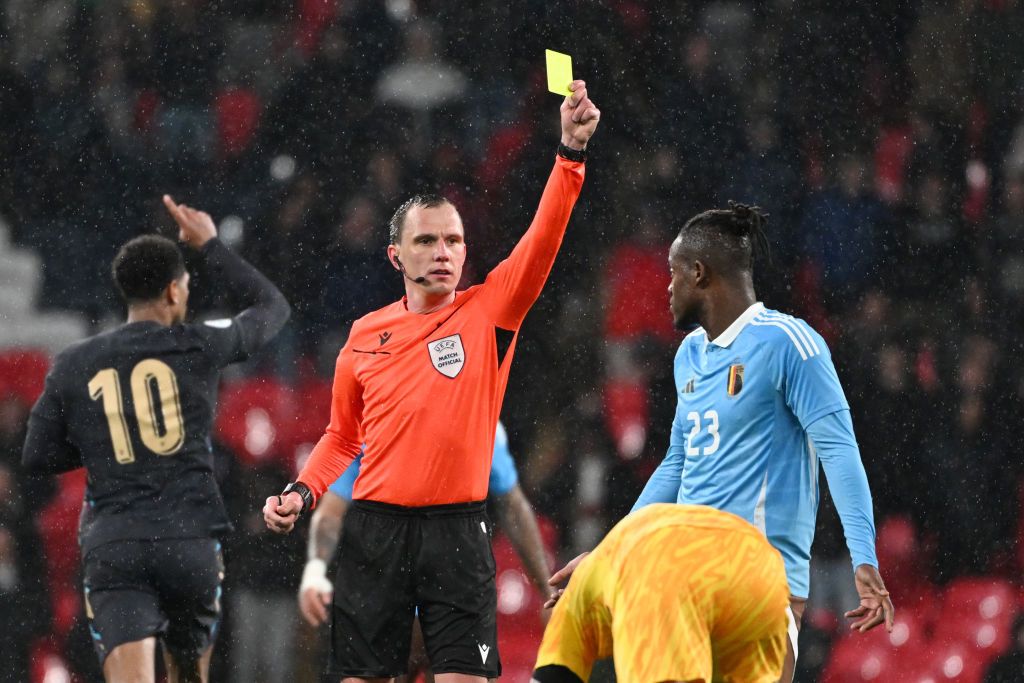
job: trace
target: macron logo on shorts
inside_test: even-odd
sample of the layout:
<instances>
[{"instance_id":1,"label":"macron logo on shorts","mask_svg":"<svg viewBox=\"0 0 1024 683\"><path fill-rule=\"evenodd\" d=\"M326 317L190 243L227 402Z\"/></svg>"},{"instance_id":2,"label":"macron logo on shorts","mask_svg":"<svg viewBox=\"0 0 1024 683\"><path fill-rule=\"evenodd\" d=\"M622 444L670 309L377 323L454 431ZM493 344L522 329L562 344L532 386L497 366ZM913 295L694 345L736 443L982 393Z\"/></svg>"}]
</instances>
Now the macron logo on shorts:
<instances>
[{"instance_id":1,"label":"macron logo on shorts","mask_svg":"<svg viewBox=\"0 0 1024 683\"><path fill-rule=\"evenodd\" d=\"M483 664L487 665L486 664L487 658L490 651L490 647L484 644L478 644L478 649L479 649Z\"/></svg>"}]
</instances>

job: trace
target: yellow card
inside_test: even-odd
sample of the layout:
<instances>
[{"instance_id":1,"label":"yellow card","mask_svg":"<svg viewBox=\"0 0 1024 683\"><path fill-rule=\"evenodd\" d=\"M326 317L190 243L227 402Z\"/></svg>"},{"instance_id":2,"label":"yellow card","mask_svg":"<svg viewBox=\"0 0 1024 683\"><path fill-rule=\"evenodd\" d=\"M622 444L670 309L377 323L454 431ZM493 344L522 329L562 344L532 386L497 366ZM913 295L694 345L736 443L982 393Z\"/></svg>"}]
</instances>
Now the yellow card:
<instances>
[{"instance_id":1,"label":"yellow card","mask_svg":"<svg viewBox=\"0 0 1024 683\"><path fill-rule=\"evenodd\" d=\"M572 63L571 56L551 50L545 50L548 87L549 91L559 95L568 96L573 92L568 87L573 80L572 73Z\"/></svg>"}]
</instances>

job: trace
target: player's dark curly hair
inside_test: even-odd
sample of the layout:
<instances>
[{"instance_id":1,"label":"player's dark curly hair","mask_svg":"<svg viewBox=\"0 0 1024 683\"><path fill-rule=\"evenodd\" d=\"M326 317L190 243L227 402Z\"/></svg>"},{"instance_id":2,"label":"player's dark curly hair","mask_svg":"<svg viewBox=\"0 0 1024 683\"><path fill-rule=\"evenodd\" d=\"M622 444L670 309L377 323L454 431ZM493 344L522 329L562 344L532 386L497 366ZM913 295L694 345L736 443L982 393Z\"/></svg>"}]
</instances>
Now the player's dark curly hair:
<instances>
[{"instance_id":1,"label":"player's dark curly hair","mask_svg":"<svg viewBox=\"0 0 1024 683\"><path fill-rule=\"evenodd\" d=\"M730 264L738 269L751 271L755 257L762 257L770 261L770 250L766 232L768 214L763 212L760 207L730 201L727 209L716 209L705 211L690 218L680 230L679 240L693 251L719 257L713 259L720 266Z\"/></svg>"},{"instance_id":2,"label":"player's dark curly hair","mask_svg":"<svg viewBox=\"0 0 1024 683\"><path fill-rule=\"evenodd\" d=\"M399 244L406 217L410 210L415 207L428 208L434 208L451 203L446 197L436 194L417 194L407 200L396 210L389 223L389 235L390 243L395 244Z\"/></svg>"},{"instance_id":3,"label":"player's dark curly hair","mask_svg":"<svg viewBox=\"0 0 1024 683\"><path fill-rule=\"evenodd\" d=\"M168 284L182 276L186 272L183 257L177 245L169 239L158 235L144 235L132 239L123 245L112 262L112 274L115 285L123 297L129 304L151 301L159 297Z\"/></svg>"}]
</instances>

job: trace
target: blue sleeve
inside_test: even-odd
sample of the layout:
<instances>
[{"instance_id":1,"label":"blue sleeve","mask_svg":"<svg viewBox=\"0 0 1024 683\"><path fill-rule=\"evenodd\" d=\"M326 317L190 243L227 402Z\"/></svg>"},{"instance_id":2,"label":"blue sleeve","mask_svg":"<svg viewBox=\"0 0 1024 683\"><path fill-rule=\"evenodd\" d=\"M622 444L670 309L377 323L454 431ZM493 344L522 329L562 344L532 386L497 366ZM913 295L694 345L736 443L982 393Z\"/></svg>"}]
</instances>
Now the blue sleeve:
<instances>
[{"instance_id":1,"label":"blue sleeve","mask_svg":"<svg viewBox=\"0 0 1024 683\"><path fill-rule=\"evenodd\" d=\"M490 473L488 495L504 495L513 489L518 482L518 475L512 455L509 448L507 433L500 420L497 425L491 471Z\"/></svg>"},{"instance_id":2,"label":"blue sleeve","mask_svg":"<svg viewBox=\"0 0 1024 683\"><path fill-rule=\"evenodd\" d=\"M358 476L360 470L362 455L362 451L349 466L343 473L334 483L330 485L328 490L348 502L352 501L354 484Z\"/></svg>"},{"instance_id":3,"label":"blue sleeve","mask_svg":"<svg viewBox=\"0 0 1024 683\"><path fill-rule=\"evenodd\" d=\"M872 499L866 475L855 438L850 410L842 410L825 416L807 427L806 431L815 448L824 469L830 492L841 520L854 568L861 564L867 564L877 568L878 564L875 549L875 530Z\"/></svg>"},{"instance_id":4,"label":"blue sleeve","mask_svg":"<svg viewBox=\"0 0 1024 683\"><path fill-rule=\"evenodd\" d=\"M686 434L678 407L671 428L670 443L666 456L654 472L631 510L633 512L648 505L656 503L677 503L685 460L685 452Z\"/></svg>"},{"instance_id":5,"label":"blue sleeve","mask_svg":"<svg viewBox=\"0 0 1024 683\"><path fill-rule=\"evenodd\" d=\"M813 423L825 415L850 409L840 383L827 346L822 338L802 320L791 319L782 329L786 336L779 341L783 352L778 356L780 364L777 375L777 381L786 403L805 431Z\"/></svg>"}]
</instances>

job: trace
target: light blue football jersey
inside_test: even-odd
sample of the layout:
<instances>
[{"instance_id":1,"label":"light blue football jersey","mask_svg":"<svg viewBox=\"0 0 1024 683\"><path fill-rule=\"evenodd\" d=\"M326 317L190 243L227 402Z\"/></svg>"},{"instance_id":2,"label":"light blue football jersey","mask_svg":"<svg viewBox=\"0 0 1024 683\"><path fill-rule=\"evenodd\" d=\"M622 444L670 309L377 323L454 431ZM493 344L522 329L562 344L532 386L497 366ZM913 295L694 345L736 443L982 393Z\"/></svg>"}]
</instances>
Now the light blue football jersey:
<instances>
[{"instance_id":1,"label":"light blue football jersey","mask_svg":"<svg viewBox=\"0 0 1024 683\"><path fill-rule=\"evenodd\" d=\"M489 477L488 495L506 495L518 482L518 473L508 443L508 436L503 424L499 421L497 425L491 471ZM354 485L360 470L362 454L361 452L339 478L328 488L331 492L348 501L352 500Z\"/></svg>"},{"instance_id":2,"label":"light blue football jersey","mask_svg":"<svg viewBox=\"0 0 1024 683\"><path fill-rule=\"evenodd\" d=\"M803 321L769 309L757 302L712 342L701 328L685 337L675 356L674 371L678 399L668 454L635 506L668 501L709 506L739 515L763 531L784 558L792 595L808 596L810 551L815 529L818 500L818 455L807 429L823 418L849 408L824 340ZM850 425L848 442L840 451L842 476L828 476L834 486L854 487L851 495L836 496L846 505L867 506L855 515L843 515L844 527L856 562L874 563L874 529L869 490Z\"/></svg>"}]
</instances>

